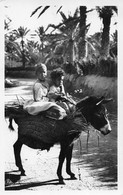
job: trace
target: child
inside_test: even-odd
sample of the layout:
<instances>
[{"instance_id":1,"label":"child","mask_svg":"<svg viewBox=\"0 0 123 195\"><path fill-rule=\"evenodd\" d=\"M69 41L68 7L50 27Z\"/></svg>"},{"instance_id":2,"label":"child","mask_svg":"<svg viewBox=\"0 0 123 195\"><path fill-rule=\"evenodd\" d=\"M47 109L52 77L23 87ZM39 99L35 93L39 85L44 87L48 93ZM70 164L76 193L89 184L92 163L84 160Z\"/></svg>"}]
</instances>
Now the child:
<instances>
[{"instance_id":1,"label":"child","mask_svg":"<svg viewBox=\"0 0 123 195\"><path fill-rule=\"evenodd\" d=\"M64 74L63 70L57 69L52 71L50 76L51 76L52 85L51 86L49 89L49 93L48 94L49 100L55 102L59 105L66 110L67 113L71 113L69 112L73 111L73 106L76 104L75 101L70 98L71 97L66 95L63 83L64 78Z\"/></svg>"},{"instance_id":2,"label":"child","mask_svg":"<svg viewBox=\"0 0 123 195\"><path fill-rule=\"evenodd\" d=\"M46 80L47 72L47 66L46 68L45 64L42 64L42 63L36 66L36 73L37 79L33 86L33 95L34 101L48 101L47 92L48 94L48 84Z\"/></svg>"}]
</instances>

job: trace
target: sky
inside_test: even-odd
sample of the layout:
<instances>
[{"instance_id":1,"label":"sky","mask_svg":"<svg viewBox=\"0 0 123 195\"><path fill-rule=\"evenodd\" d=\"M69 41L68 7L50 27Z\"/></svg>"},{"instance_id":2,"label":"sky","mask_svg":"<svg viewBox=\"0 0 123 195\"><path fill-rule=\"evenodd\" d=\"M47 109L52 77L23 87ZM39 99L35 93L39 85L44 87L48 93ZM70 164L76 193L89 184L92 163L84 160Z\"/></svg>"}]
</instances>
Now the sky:
<instances>
[{"instance_id":1,"label":"sky","mask_svg":"<svg viewBox=\"0 0 123 195\"><path fill-rule=\"evenodd\" d=\"M76 2L71 0L72 1L67 0L67 1L64 0L64 4L62 0L60 0L61 4L55 3L49 4L48 2L50 1L45 0L45 3L42 2L44 1L38 0L2 0L0 1L4 2L5 12L5 18L8 17L12 20L11 25L10 24L11 29L16 29L20 27L21 26L26 27L31 30L30 33L32 33L36 30L37 30L39 26L44 26L44 30L46 28L48 24L54 24L56 25L60 23L62 18L60 15L61 14L56 14L56 13L58 9L61 5L63 6L61 10L62 11L64 12L66 16L69 14L73 15L73 12L74 14L76 8L80 6L81 4L74 3ZM91 35L95 33L100 31L102 27L102 24L100 19L96 11L92 11L94 12L89 12L87 15L87 24L90 23L91 23L91 25L88 32L88 35ZM43 5L43 7L47 5L49 5L51 6L39 19L38 16L41 10L39 10L36 14L31 17L30 16L33 11L39 6L40 6ZM117 26L113 24L118 21L116 16L117 15L113 16L111 23L111 34L114 32L117 27ZM89 10L96 7L94 6L96 5L88 3L90 4L86 4L88 10Z\"/></svg>"}]
</instances>

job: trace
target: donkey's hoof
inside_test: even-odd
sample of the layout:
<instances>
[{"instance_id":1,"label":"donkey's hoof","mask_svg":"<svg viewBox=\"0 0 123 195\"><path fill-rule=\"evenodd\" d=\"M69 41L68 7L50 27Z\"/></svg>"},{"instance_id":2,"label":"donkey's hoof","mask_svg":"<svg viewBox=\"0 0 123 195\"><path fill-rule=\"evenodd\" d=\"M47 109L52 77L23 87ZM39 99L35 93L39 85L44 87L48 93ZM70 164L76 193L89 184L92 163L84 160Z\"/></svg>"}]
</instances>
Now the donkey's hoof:
<instances>
[{"instance_id":1,"label":"donkey's hoof","mask_svg":"<svg viewBox=\"0 0 123 195\"><path fill-rule=\"evenodd\" d=\"M76 180L78 179L74 176L76 175L73 175L69 178L72 180Z\"/></svg>"},{"instance_id":2,"label":"donkey's hoof","mask_svg":"<svg viewBox=\"0 0 123 195\"><path fill-rule=\"evenodd\" d=\"M65 183L63 179L61 180L59 180L59 184L64 185L65 185Z\"/></svg>"},{"instance_id":3,"label":"donkey's hoof","mask_svg":"<svg viewBox=\"0 0 123 195\"><path fill-rule=\"evenodd\" d=\"M26 176L25 172L21 172L21 176Z\"/></svg>"},{"instance_id":4,"label":"donkey's hoof","mask_svg":"<svg viewBox=\"0 0 123 195\"><path fill-rule=\"evenodd\" d=\"M20 170L19 168L20 173L21 171L21 176L26 176L25 171L26 170Z\"/></svg>"}]
</instances>

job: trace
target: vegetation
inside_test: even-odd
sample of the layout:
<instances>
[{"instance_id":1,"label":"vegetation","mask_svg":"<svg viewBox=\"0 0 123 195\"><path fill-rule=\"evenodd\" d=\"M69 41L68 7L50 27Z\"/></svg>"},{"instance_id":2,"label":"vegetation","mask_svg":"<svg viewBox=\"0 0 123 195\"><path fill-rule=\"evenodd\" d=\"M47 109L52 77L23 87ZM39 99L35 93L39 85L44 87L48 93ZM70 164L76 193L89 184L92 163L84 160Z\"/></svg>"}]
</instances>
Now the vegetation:
<instances>
[{"instance_id":1,"label":"vegetation","mask_svg":"<svg viewBox=\"0 0 123 195\"><path fill-rule=\"evenodd\" d=\"M110 39L110 31L111 19L113 14L117 13L117 9L115 6L111 6L97 7L95 8L99 14L99 16L102 20L103 28L101 32L98 32L91 36L87 36L87 32L90 26L91 25L86 23L87 13L94 10L87 10L87 6L81 6L75 10L74 14L66 16L61 10L62 6L56 11L61 15L61 22L57 25L49 24L45 31L43 25L34 31L39 38L39 42L26 39L26 37L30 30L21 26L17 29L10 31L9 26L12 21L8 17L5 21L5 61L6 69L19 66L20 68L27 69L27 67L34 68L35 64L41 61L46 64L49 70L55 68L59 67L63 67L67 73L71 74L83 72L84 75L91 74L97 74L110 77L117 76L117 31L112 35L112 39ZM40 6L32 12L31 17L39 11L41 11L38 16L39 17L47 11L50 7L49 5L44 7ZM52 29L51 33L46 33L49 28L53 28ZM62 64L66 64L65 66Z\"/></svg>"},{"instance_id":2,"label":"vegetation","mask_svg":"<svg viewBox=\"0 0 123 195\"><path fill-rule=\"evenodd\" d=\"M105 6L101 8L99 7L97 7L97 10L99 14L99 16L102 20L103 24L103 29L101 39L101 48L100 53L101 57L105 58L105 57L109 56L110 45L109 40L109 34L110 30L111 18L113 14L113 12L116 12L117 14L117 8L114 6Z\"/></svg>"}]
</instances>

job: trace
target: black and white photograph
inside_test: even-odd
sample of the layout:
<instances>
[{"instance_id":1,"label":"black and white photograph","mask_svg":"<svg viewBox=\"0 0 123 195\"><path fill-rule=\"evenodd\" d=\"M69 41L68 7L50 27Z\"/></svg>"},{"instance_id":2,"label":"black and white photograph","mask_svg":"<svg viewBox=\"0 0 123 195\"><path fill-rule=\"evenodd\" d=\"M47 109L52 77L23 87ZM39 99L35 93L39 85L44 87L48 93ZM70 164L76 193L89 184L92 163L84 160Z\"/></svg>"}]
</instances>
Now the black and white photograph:
<instances>
[{"instance_id":1,"label":"black and white photograph","mask_svg":"<svg viewBox=\"0 0 123 195\"><path fill-rule=\"evenodd\" d=\"M3 187L4 192L10 191L17 192L37 192L42 193L46 190L64 193L65 190L72 192L77 192L82 193L86 190L90 192L96 191L118 193L119 172L118 159L119 148L118 107L118 70L119 66L118 43L118 27L119 7L116 3L105 4L97 3L82 1L63 1L59 2L35 0L1 0L0 3L3 7L4 11L3 33L4 41L4 53L3 81L4 85L3 104L4 114L3 118L4 122L3 142L2 153L4 153L3 162L3 172L4 176Z\"/></svg>"}]
</instances>

